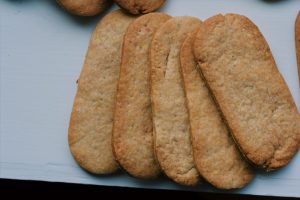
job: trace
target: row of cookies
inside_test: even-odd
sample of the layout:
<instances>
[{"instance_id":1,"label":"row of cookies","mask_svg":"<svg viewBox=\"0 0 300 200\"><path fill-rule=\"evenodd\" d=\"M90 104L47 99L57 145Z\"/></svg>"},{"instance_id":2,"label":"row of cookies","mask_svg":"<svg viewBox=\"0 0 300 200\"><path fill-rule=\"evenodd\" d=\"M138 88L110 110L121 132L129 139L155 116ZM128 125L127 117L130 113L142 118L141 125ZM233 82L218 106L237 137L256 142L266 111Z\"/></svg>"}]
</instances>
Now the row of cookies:
<instances>
[{"instance_id":1,"label":"row of cookies","mask_svg":"<svg viewBox=\"0 0 300 200\"><path fill-rule=\"evenodd\" d=\"M200 176L217 188L226 189L243 187L252 180L254 172L244 157L251 163L269 170L285 166L299 148L300 121L298 112L287 87L277 69L267 44L256 26L245 17L235 14L214 16L203 22L193 17L171 17L162 13L153 13L138 17L129 15L117 10L104 17L98 24L94 30L81 74L78 83L78 88L71 116L69 130L69 143L72 154L81 167L92 173L101 174L108 174L116 171L120 166L131 175L138 178L149 179L157 177L161 171L174 181L184 185L194 185L199 182Z\"/></svg>"},{"instance_id":2,"label":"row of cookies","mask_svg":"<svg viewBox=\"0 0 300 200\"><path fill-rule=\"evenodd\" d=\"M99 14L105 11L113 2L112 0L57 0L57 3L63 8L70 13L79 16L94 16ZM128 12L132 14L144 14L155 11L156 10L162 6L165 2L165 0L114 0L115 4L116 3L122 8Z\"/></svg>"}]
</instances>

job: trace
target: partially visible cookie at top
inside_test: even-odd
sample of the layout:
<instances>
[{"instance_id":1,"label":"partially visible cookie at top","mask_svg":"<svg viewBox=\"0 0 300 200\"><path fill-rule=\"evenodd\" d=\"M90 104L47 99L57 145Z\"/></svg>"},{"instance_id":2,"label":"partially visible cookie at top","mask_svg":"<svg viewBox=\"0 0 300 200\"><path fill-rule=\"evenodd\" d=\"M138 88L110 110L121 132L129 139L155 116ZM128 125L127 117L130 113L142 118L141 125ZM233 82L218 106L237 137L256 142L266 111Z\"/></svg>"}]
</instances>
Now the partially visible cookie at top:
<instances>
[{"instance_id":1,"label":"partially visible cookie at top","mask_svg":"<svg viewBox=\"0 0 300 200\"><path fill-rule=\"evenodd\" d=\"M124 9L132 14L145 14L156 10L162 6L165 2L165 0L114 0L118 5Z\"/></svg>"},{"instance_id":2,"label":"partially visible cookie at top","mask_svg":"<svg viewBox=\"0 0 300 200\"><path fill-rule=\"evenodd\" d=\"M80 16L94 16L104 11L112 2L111 0L57 0L57 3L67 11L72 14Z\"/></svg>"}]
</instances>

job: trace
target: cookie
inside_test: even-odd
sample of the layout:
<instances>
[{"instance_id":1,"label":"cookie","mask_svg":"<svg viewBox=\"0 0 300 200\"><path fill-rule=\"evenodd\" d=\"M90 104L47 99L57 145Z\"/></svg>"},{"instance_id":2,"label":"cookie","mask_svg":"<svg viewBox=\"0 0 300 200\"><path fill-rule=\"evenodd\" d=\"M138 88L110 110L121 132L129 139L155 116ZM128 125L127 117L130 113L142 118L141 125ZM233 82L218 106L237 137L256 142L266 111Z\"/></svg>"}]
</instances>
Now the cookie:
<instances>
[{"instance_id":1,"label":"cookie","mask_svg":"<svg viewBox=\"0 0 300 200\"><path fill-rule=\"evenodd\" d=\"M98 14L104 11L112 2L111 0L57 0L57 3L67 11L72 14L80 16L93 16Z\"/></svg>"},{"instance_id":2,"label":"cookie","mask_svg":"<svg viewBox=\"0 0 300 200\"><path fill-rule=\"evenodd\" d=\"M165 2L165 0L114 0L118 5L127 11L132 14L143 14L151 12L156 10L162 6Z\"/></svg>"},{"instance_id":3,"label":"cookie","mask_svg":"<svg viewBox=\"0 0 300 200\"><path fill-rule=\"evenodd\" d=\"M300 11L299 11L296 19L295 26L295 35L296 49L297 61L298 69L298 73L299 83L300 81Z\"/></svg>"},{"instance_id":4,"label":"cookie","mask_svg":"<svg viewBox=\"0 0 300 200\"><path fill-rule=\"evenodd\" d=\"M115 109L112 140L114 155L120 166L133 176L140 178L154 178L159 175L160 169L154 156L153 147L153 133L152 114L150 96L149 74L150 72L149 56L149 51L152 38L156 30L166 21L172 17L162 13L151 13L142 16L133 21L128 28L124 38L123 49L120 73L118 87L116 105Z\"/></svg>"},{"instance_id":5,"label":"cookie","mask_svg":"<svg viewBox=\"0 0 300 200\"><path fill-rule=\"evenodd\" d=\"M186 38L181 48L180 55L181 68L188 108L191 131L191 137L193 149L193 154L196 167L203 178L205 179L214 186L220 189L228 189L241 188L251 181L253 177L253 173L250 167L246 161L245 162L231 137L211 96L210 95L205 83L200 76L199 70L193 54L193 45L195 34L192 34Z\"/></svg>"},{"instance_id":6,"label":"cookie","mask_svg":"<svg viewBox=\"0 0 300 200\"><path fill-rule=\"evenodd\" d=\"M188 115L183 85L180 72L180 63L179 54L181 45L188 34L196 30L201 25L201 21L193 17L174 17L168 21L157 30L152 41L150 54L151 64L151 95L153 115L153 119L155 131L155 150L157 158L162 169L165 174L174 181L180 184L187 185L195 185L199 179L198 173L195 167L193 159L190 137L190 131Z\"/></svg>"},{"instance_id":7,"label":"cookie","mask_svg":"<svg viewBox=\"0 0 300 200\"><path fill-rule=\"evenodd\" d=\"M194 53L203 75L226 121L237 144L247 159L257 166L269 170L276 169L285 166L297 152L300 142L300 117L290 92L283 78L278 70L271 52L267 43L257 27L247 18L243 16L235 14L229 14L224 16L220 15L215 16L205 21L204 26L198 33L195 40L194 49Z\"/></svg>"},{"instance_id":8,"label":"cookie","mask_svg":"<svg viewBox=\"0 0 300 200\"><path fill-rule=\"evenodd\" d=\"M82 71L78 83L78 87L71 116L68 136L70 149L74 158L81 167L92 173L99 174L106 174L111 173L117 170L118 166L114 158L111 146L111 139L113 120L113 115L115 103L121 58L121 52L124 35L129 24L135 18L125 14L121 11L117 10L105 16L97 25L92 35Z\"/></svg>"}]
</instances>

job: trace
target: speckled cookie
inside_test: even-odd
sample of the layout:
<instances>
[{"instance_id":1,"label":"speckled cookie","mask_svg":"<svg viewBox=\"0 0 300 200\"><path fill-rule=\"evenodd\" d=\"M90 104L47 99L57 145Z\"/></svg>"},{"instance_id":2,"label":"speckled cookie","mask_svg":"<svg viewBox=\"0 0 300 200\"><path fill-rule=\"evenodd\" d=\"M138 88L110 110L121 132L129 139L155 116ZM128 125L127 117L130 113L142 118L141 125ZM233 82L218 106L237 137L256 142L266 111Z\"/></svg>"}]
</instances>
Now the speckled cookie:
<instances>
[{"instance_id":1,"label":"speckled cookie","mask_svg":"<svg viewBox=\"0 0 300 200\"><path fill-rule=\"evenodd\" d=\"M116 171L118 167L113 155L111 144L111 139L113 120L113 115L115 103L121 58L121 52L124 35L129 24L135 18L125 14L121 11L117 10L105 16L97 25L92 35L85 61L78 83L77 93L75 98L69 126L69 146L74 158L78 163L82 167L88 171L97 174L107 174Z\"/></svg>"},{"instance_id":2,"label":"speckled cookie","mask_svg":"<svg viewBox=\"0 0 300 200\"><path fill-rule=\"evenodd\" d=\"M64 9L72 14L82 16L93 16L98 14L104 11L112 2L112 0L57 0L57 3L64 8Z\"/></svg>"},{"instance_id":3,"label":"speckled cookie","mask_svg":"<svg viewBox=\"0 0 300 200\"><path fill-rule=\"evenodd\" d=\"M155 131L155 150L157 158L162 169L167 176L179 184L188 185L195 185L198 181L199 177L193 161L192 148L190 138L190 131L188 115L183 85L180 72L180 63L179 54L181 45L188 34L196 30L202 24L199 19L191 17L174 17L166 22L163 26L157 30L152 41L150 54L151 64L151 93L154 125Z\"/></svg>"},{"instance_id":4,"label":"speckled cookie","mask_svg":"<svg viewBox=\"0 0 300 200\"><path fill-rule=\"evenodd\" d=\"M165 2L165 0L114 0L118 5L124 9L132 14L143 14L151 12L156 10L162 6Z\"/></svg>"},{"instance_id":5,"label":"speckled cookie","mask_svg":"<svg viewBox=\"0 0 300 200\"><path fill-rule=\"evenodd\" d=\"M195 34L192 34L186 38L181 48L180 55L182 74L187 101L191 130L194 161L197 168L202 177L206 179L211 184L220 189L228 189L241 188L251 181L253 177L253 173L246 161L244 161L231 137L211 96L210 95L205 83L200 76L199 70L193 54L193 45Z\"/></svg>"},{"instance_id":6,"label":"speckled cookie","mask_svg":"<svg viewBox=\"0 0 300 200\"><path fill-rule=\"evenodd\" d=\"M220 108L236 142L247 159L257 166L270 170L279 168L286 165L297 152L300 144L300 117L290 92L283 78L277 68L274 59L267 43L257 27L247 18L243 16L235 14L229 14L224 16L220 15L215 16L205 21L204 26L198 33L195 40L194 49L194 53L203 75L214 97Z\"/></svg>"},{"instance_id":7,"label":"speckled cookie","mask_svg":"<svg viewBox=\"0 0 300 200\"><path fill-rule=\"evenodd\" d=\"M149 57L149 51L152 38L156 30L166 21L172 17L162 13L151 13L142 16L133 21L128 28L124 38L123 49L120 73L114 118L112 143L115 157L124 170L133 176L140 178L154 178L158 176L160 172L159 166L154 156L153 147L153 129L149 79L150 68Z\"/></svg>"}]
</instances>

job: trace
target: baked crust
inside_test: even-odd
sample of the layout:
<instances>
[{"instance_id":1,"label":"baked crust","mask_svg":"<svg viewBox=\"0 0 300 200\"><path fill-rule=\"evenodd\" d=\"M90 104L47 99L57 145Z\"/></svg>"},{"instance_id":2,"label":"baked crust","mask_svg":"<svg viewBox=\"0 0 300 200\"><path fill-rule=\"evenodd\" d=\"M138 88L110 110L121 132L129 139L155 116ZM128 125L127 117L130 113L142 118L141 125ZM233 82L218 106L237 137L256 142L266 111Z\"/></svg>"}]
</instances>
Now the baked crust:
<instances>
[{"instance_id":1,"label":"baked crust","mask_svg":"<svg viewBox=\"0 0 300 200\"><path fill-rule=\"evenodd\" d=\"M253 171L248 164L243 158L231 137L229 132L221 117L204 81L200 76L199 70L193 54L193 44L196 34L192 34L186 38L181 48L180 57L183 81L184 83L190 122L192 139L193 153L195 164L201 176L214 186L220 189L228 189L241 188L251 181L254 175Z\"/></svg>"},{"instance_id":2,"label":"baked crust","mask_svg":"<svg viewBox=\"0 0 300 200\"><path fill-rule=\"evenodd\" d=\"M150 60L149 55L151 40L156 30L171 17L162 13L151 13L142 16L133 21L129 26L125 35L124 39L122 55L122 60L118 85L117 97L114 117L113 132L113 137L112 141L115 158L124 169L131 175L140 178L144 178L148 179L157 177L160 173L160 169L154 156L153 147L153 130L152 113L150 97L150 85L149 81L150 67Z\"/></svg>"},{"instance_id":3,"label":"baked crust","mask_svg":"<svg viewBox=\"0 0 300 200\"><path fill-rule=\"evenodd\" d=\"M114 0L118 5L127 11L132 14L145 14L156 10L162 6L165 2L165 0Z\"/></svg>"},{"instance_id":4,"label":"baked crust","mask_svg":"<svg viewBox=\"0 0 300 200\"><path fill-rule=\"evenodd\" d=\"M190 131L187 107L185 103L185 98L183 85L180 73L180 63L179 54L181 45L188 34L194 31L200 26L201 22L199 19L192 17L174 17L168 21L156 32L152 41L150 54L151 64L151 95L153 115L153 119L155 131L155 149L157 158L164 173L170 178L179 184L188 185L195 185L199 179L198 173L195 167L193 159L190 137Z\"/></svg>"},{"instance_id":5,"label":"baked crust","mask_svg":"<svg viewBox=\"0 0 300 200\"><path fill-rule=\"evenodd\" d=\"M79 79L77 92L74 103L70 121L68 137L69 145L74 158L81 167L92 173L99 174L106 174L114 172L119 168L114 158L111 145L111 139L116 92L117 92L117 84L121 59L121 51L124 36L129 23L133 21L134 17L124 14L120 9L105 16L97 25L92 35L82 71Z\"/></svg>"},{"instance_id":6,"label":"baked crust","mask_svg":"<svg viewBox=\"0 0 300 200\"><path fill-rule=\"evenodd\" d=\"M283 78L277 68L274 59L267 43L257 27L247 18L243 16L235 14L213 16L204 22L204 28L199 31L196 37L194 47L194 53L203 75L216 101L219 106L236 142L247 159L257 166L261 167L268 170L276 169L286 165L296 153L299 147L300 139L300 117L290 92Z\"/></svg>"},{"instance_id":7,"label":"baked crust","mask_svg":"<svg viewBox=\"0 0 300 200\"><path fill-rule=\"evenodd\" d=\"M57 0L57 3L67 11L72 14L80 16L93 16L98 14L104 11L112 2L111 0Z\"/></svg>"}]
</instances>

